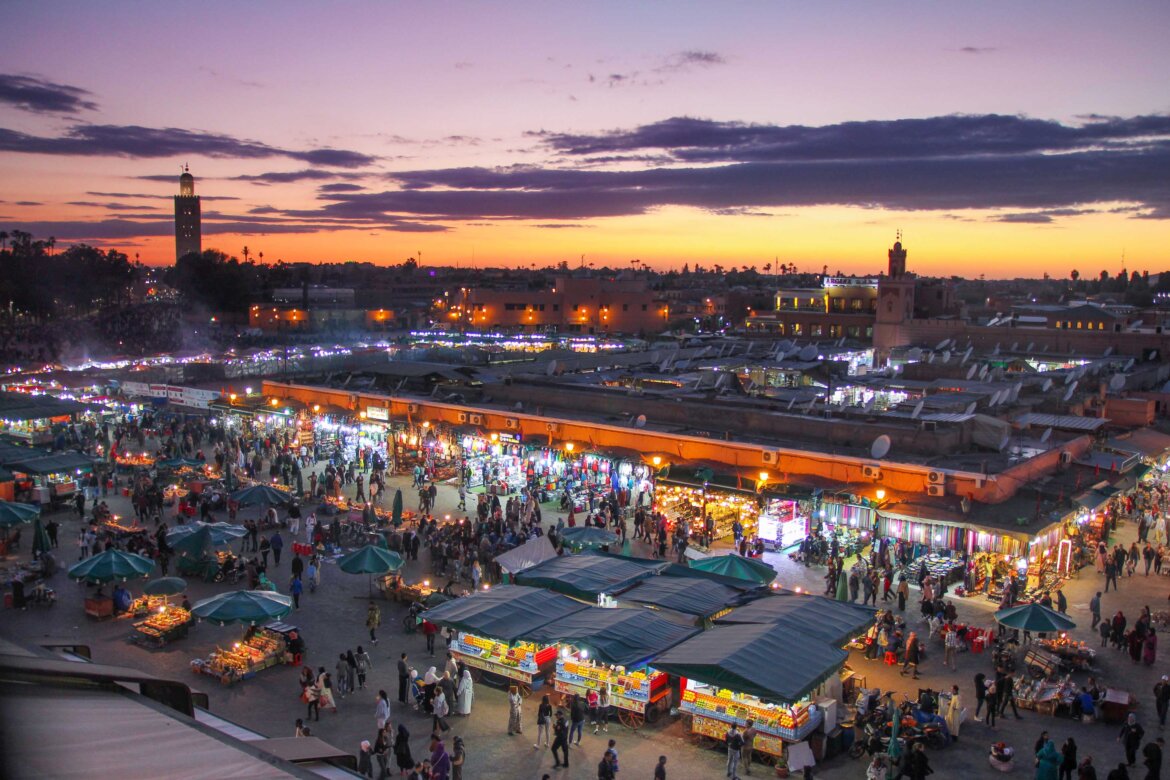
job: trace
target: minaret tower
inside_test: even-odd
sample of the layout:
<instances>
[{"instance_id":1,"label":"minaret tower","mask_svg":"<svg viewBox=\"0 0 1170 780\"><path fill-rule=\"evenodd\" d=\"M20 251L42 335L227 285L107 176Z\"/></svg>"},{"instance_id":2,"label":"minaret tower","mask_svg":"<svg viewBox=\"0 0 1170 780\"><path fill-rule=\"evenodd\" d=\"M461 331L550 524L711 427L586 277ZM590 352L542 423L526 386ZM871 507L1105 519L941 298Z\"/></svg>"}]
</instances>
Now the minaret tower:
<instances>
[{"instance_id":1,"label":"minaret tower","mask_svg":"<svg viewBox=\"0 0 1170 780\"><path fill-rule=\"evenodd\" d=\"M201 254L201 213L200 200L194 191L194 178L189 171L185 164L179 181L180 193L174 198L175 220L176 261L189 253Z\"/></svg>"}]
</instances>

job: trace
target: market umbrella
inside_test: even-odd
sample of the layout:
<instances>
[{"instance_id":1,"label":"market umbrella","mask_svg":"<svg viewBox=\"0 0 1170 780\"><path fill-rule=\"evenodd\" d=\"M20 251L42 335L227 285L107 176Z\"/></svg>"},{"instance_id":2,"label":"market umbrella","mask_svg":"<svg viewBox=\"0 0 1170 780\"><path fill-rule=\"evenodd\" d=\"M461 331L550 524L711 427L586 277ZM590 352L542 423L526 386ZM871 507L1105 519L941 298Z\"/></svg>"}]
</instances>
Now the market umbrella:
<instances>
[{"instance_id":1,"label":"market umbrella","mask_svg":"<svg viewBox=\"0 0 1170 780\"><path fill-rule=\"evenodd\" d=\"M177 595L186 592L187 588L187 583L184 579L177 577L164 577L149 581L143 588L143 593L147 595L158 596L168 596Z\"/></svg>"},{"instance_id":2,"label":"market umbrella","mask_svg":"<svg viewBox=\"0 0 1170 780\"><path fill-rule=\"evenodd\" d=\"M594 526L578 526L564 528L560 533L565 544L575 547L589 547L609 545L618 542L619 538L616 534L605 529Z\"/></svg>"},{"instance_id":3,"label":"market umbrella","mask_svg":"<svg viewBox=\"0 0 1170 780\"><path fill-rule=\"evenodd\" d=\"M257 484L239 490L231 494L231 498L236 501L239 506L262 504L273 506L285 505L293 499L291 493L282 491L265 484Z\"/></svg>"},{"instance_id":4,"label":"market umbrella","mask_svg":"<svg viewBox=\"0 0 1170 780\"><path fill-rule=\"evenodd\" d=\"M403 564L403 559L399 554L376 544L368 544L340 559L338 563L340 569L346 573L355 574L366 573L369 577L369 591L372 596L372 575L377 574L385 574L400 569Z\"/></svg>"},{"instance_id":5,"label":"market umbrella","mask_svg":"<svg viewBox=\"0 0 1170 780\"><path fill-rule=\"evenodd\" d=\"M156 466L163 468L180 469L184 467L195 468L199 468L205 465L205 462L197 460L180 457L156 461Z\"/></svg>"},{"instance_id":6,"label":"market umbrella","mask_svg":"<svg viewBox=\"0 0 1170 780\"><path fill-rule=\"evenodd\" d=\"M10 528L17 525L29 523L40 514L40 509L34 505L0 500L0 528Z\"/></svg>"},{"instance_id":7,"label":"market umbrella","mask_svg":"<svg viewBox=\"0 0 1170 780\"><path fill-rule=\"evenodd\" d=\"M893 705L892 697L891 697L888 712L892 713L891 728L891 734L887 754L890 758L889 766L886 777L890 778L894 777L894 768L901 756L902 751L899 739L901 713L900 709Z\"/></svg>"},{"instance_id":8,"label":"market umbrella","mask_svg":"<svg viewBox=\"0 0 1170 780\"><path fill-rule=\"evenodd\" d=\"M33 532L32 551L34 555L34 559L45 553L49 552L50 548L50 540L39 516L34 519L33 528Z\"/></svg>"},{"instance_id":9,"label":"market umbrella","mask_svg":"<svg viewBox=\"0 0 1170 780\"><path fill-rule=\"evenodd\" d=\"M149 575L155 565L153 560L140 555L123 552L119 550L109 550L87 558L69 568L68 575L71 579L95 583L102 583L111 581L145 577Z\"/></svg>"},{"instance_id":10,"label":"market umbrella","mask_svg":"<svg viewBox=\"0 0 1170 780\"><path fill-rule=\"evenodd\" d=\"M848 582L843 568L839 573L837 582L836 597L838 601L849 601Z\"/></svg>"},{"instance_id":11,"label":"market umbrella","mask_svg":"<svg viewBox=\"0 0 1170 780\"><path fill-rule=\"evenodd\" d=\"M229 544L233 541L247 535L247 530L241 526L223 522L215 523L194 522L176 527L167 533L167 543L175 550L181 553L196 554Z\"/></svg>"},{"instance_id":12,"label":"market umbrella","mask_svg":"<svg viewBox=\"0 0 1170 780\"><path fill-rule=\"evenodd\" d=\"M254 624L260 621L278 619L292 612L292 597L269 591L233 591L208 598L196 603L190 611L198 617L220 625L226 625L232 623L245 623Z\"/></svg>"},{"instance_id":13,"label":"market umbrella","mask_svg":"<svg viewBox=\"0 0 1170 780\"><path fill-rule=\"evenodd\" d=\"M734 554L727 554L698 559L689 561L691 568L715 573L765 585L771 583L777 576L776 570L766 563Z\"/></svg>"},{"instance_id":14,"label":"market umbrella","mask_svg":"<svg viewBox=\"0 0 1170 780\"><path fill-rule=\"evenodd\" d=\"M392 524L396 527L402 524L403 506L403 499L401 489L396 489L392 504Z\"/></svg>"},{"instance_id":15,"label":"market umbrella","mask_svg":"<svg viewBox=\"0 0 1170 780\"><path fill-rule=\"evenodd\" d=\"M439 591L434 591L426 597L423 601L424 606L428 609L439 605L451 600L451 597Z\"/></svg>"},{"instance_id":16,"label":"market umbrella","mask_svg":"<svg viewBox=\"0 0 1170 780\"><path fill-rule=\"evenodd\" d=\"M999 610L993 616L1000 625L1014 629L1040 633L1067 631L1076 628L1075 622L1064 615L1038 603L1033 603Z\"/></svg>"}]
</instances>

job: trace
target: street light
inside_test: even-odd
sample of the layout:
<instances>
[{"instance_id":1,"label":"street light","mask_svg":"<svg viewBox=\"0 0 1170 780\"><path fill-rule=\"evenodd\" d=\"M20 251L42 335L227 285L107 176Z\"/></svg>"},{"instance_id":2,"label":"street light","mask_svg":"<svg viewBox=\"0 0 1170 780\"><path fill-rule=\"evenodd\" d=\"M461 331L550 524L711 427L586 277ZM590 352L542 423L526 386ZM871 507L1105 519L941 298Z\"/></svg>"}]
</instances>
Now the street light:
<instances>
[{"instance_id":1,"label":"street light","mask_svg":"<svg viewBox=\"0 0 1170 780\"><path fill-rule=\"evenodd\" d=\"M761 471L759 474L759 478L761 482L766 482L769 477L769 473L766 471Z\"/></svg>"},{"instance_id":2,"label":"street light","mask_svg":"<svg viewBox=\"0 0 1170 780\"><path fill-rule=\"evenodd\" d=\"M660 456L652 456L652 464L656 467L660 467L662 460Z\"/></svg>"},{"instance_id":3,"label":"street light","mask_svg":"<svg viewBox=\"0 0 1170 780\"><path fill-rule=\"evenodd\" d=\"M884 500L887 492L883 489L879 488L876 492L876 497L878 501Z\"/></svg>"},{"instance_id":4,"label":"street light","mask_svg":"<svg viewBox=\"0 0 1170 780\"><path fill-rule=\"evenodd\" d=\"M572 442L567 442L565 445L565 450L570 453L574 451L576 445Z\"/></svg>"}]
</instances>

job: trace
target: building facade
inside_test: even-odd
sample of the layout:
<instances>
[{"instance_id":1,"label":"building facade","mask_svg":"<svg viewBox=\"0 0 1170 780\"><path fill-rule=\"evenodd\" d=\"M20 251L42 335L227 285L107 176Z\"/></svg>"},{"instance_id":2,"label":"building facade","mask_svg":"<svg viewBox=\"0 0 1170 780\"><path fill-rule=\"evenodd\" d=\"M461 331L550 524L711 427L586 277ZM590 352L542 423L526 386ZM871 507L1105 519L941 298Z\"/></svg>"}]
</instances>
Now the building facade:
<instances>
[{"instance_id":1,"label":"building facade","mask_svg":"<svg viewBox=\"0 0 1170 780\"><path fill-rule=\"evenodd\" d=\"M659 333L666 329L673 314L669 303L650 289L646 280L561 276L556 279L552 287L538 290L520 289L465 288L461 299L447 313L449 324L479 329L498 329L596 334L605 333Z\"/></svg>"}]
</instances>

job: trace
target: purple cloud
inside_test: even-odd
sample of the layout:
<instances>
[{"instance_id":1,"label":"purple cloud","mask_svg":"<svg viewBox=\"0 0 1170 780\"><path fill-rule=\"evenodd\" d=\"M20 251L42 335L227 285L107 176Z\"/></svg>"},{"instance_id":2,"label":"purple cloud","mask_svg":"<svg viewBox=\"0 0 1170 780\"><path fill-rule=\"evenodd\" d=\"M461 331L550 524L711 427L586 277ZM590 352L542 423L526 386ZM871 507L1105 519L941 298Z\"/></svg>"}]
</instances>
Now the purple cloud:
<instances>
[{"instance_id":1,"label":"purple cloud","mask_svg":"<svg viewBox=\"0 0 1170 780\"><path fill-rule=\"evenodd\" d=\"M59 84L35 77L10 74L0 74L0 104L7 104L27 112L40 113L75 114L85 110L97 110L98 106L87 97L92 94L83 88Z\"/></svg>"}]
</instances>

